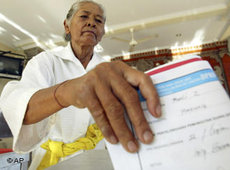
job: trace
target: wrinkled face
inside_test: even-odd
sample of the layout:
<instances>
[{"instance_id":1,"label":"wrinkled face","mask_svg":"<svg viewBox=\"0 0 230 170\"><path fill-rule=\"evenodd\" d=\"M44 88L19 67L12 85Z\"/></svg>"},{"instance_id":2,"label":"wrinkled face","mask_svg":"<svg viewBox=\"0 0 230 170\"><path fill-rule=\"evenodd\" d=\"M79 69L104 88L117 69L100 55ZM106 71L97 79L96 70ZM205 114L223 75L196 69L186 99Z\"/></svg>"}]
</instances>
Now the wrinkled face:
<instances>
[{"instance_id":1,"label":"wrinkled face","mask_svg":"<svg viewBox=\"0 0 230 170\"><path fill-rule=\"evenodd\" d=\"M65 21L65 30L67 34L70 33L71 35L71 42L72 46L95 46L101 39L104 34L104 25L103 12L96 4L90 3L86 3L81 5L80 9L76 12L71 21L71 23L69 27Z\"/></svg>"}]
</instances>

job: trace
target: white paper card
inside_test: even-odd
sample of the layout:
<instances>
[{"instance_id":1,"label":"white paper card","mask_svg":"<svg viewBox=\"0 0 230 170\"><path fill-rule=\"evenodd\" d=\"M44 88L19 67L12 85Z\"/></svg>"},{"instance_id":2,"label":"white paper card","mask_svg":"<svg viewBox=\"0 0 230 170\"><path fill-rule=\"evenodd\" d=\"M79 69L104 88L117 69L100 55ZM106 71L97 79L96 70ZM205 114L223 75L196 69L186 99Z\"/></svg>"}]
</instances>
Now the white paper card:
<instances>
[{"instance_id":1,"label":"white paper card","mask_svg":"<svg viewBox=\"0 0 230 170\"><path fill-rule=\"evenodd\" d=\"M132 154L125 151L120 144L112 145L107 142L107 147L115 170L186 170L230 170L230 102L229 97L222 86L208 62L203 60L196 56L193 56L188 58L167 64L156 68L147 72L151 77L159 94L162 107L163 114L161 118L157 119L151 116L147 109L145 101L142 102L142 107L151 128L155 134L154 142L150 145L140 144L140 152Z\"/></svg>"}]
</instances>

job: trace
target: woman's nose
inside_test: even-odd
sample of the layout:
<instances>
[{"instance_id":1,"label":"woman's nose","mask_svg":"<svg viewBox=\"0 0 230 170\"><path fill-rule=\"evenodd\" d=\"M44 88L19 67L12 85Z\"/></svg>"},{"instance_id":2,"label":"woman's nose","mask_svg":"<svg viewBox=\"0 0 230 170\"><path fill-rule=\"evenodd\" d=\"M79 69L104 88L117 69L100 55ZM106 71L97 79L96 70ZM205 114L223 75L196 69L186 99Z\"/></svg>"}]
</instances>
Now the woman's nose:
<instances>
[{"instance_id":1,"label":"woman's nose","mask_svg":"<svg viewBox=\"0 0 230 170\"><path fill-rule=\"evenodd\" d=\"M91 17L88 21L87 26L92 27L96 27L96 25L94 19L91 19Z\"/></svg>"}]
</instances>

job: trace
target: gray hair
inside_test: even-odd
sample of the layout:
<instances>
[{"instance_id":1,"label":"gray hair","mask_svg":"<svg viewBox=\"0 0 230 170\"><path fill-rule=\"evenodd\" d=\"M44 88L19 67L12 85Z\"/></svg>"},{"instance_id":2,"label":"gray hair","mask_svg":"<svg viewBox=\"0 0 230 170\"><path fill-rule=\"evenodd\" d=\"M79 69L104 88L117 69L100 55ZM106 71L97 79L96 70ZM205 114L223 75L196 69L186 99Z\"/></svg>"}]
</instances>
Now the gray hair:
<instances>
[{"instance_id":1,"label":"gray hair","mask_svg":"<svg viewBox=\"0 0 230 170\"><path fill-rule=\"evenodd\" d=\"M81 7L83 5L87 3L92 3L96 5L102 10L103 14L103 16L102 16L104 20L105 23L106 20L105 11L104 7L100 4L92 0L79 0L74 3L73 4L68 12L68 14L66 16L66 22L69 27L71 22L71 21L76 12L78 12L78 11ZM70 41L71 40L71 36L70 33L68 34L65 33L64 35L64 39L67 41Z\"/></svg>"}]
</instances>

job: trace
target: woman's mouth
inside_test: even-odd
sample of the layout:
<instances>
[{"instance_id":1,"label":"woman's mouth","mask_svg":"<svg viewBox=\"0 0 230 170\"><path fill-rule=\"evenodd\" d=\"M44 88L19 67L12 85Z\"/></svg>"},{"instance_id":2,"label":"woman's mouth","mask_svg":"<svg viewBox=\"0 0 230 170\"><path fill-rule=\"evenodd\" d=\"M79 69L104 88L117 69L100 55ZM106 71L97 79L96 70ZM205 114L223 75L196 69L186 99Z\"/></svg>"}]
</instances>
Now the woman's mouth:
<instances>
[{"instance_id":1,"label":"woman's mouth","mask_svg":"<svg viewBox=\"0 0 230 170\"><path fill-rule=\"evenodd\" d=\"M93 35L96 39L97 38L96 34L92 31L83 31L83 34L89 35Z\"/></svg>"}]
</instances>

